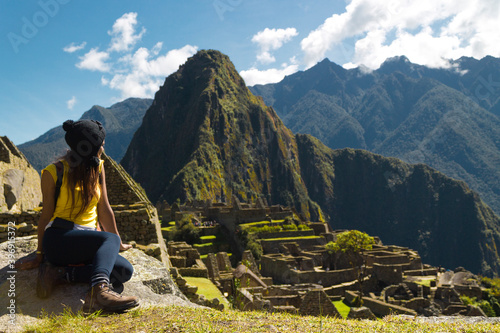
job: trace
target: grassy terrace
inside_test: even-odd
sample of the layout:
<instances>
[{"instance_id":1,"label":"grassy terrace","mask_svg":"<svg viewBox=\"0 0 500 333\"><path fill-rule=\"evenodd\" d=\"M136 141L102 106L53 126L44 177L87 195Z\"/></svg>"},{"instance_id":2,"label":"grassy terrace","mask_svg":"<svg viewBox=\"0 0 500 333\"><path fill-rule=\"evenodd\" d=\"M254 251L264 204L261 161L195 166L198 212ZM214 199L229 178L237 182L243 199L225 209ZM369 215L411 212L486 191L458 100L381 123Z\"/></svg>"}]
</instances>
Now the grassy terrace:
<instances>
[{"instance_id":1,"label":"grassy terrace","mask_svg":"<svg viewBox=\"0 0 500 333\"><path fill-rule=\"evenodd\" d=\"M209 279L200 277L184 277L188 284L199 287L198 288L197 294L204 295L206 299L211 300L215 298L218 298L220 302L224 305L226 309L230 307L230 305L226 298L222 295L220 291Z\"/></svg>"},{"instance_id":2,"label":"grassy terrace","mask_svg":"<svg viewBox=\"0 0 500 333\"><path fill-rule=\"evenodd\" d=\"M217 237L214 235L210 235L206 236L202 236L199 238L203 241L211 240L215 240Z\"/></svg>"},{"instance_id":3,"label":"grassy terrace","mask_svg":"<svg viewBox=\"0 0 500 333\"><path fill-rule=\"evenodd\" d=\"M87 317L71 314L66 314L44 319L41 323L23 330L23 332L72 332L76 333L99 332L200 332L333 332L389 332L393 333L406 332L410 333L419 332L500 332L500 325L488 323L467 323L463 321L432 323L421 322L414 318L406 318L389 316L383 319L370 321L364 320L350 320L324 317L298 316L297 315L261 312L243 312L231 310L220 311L202 308L171 307L162 307L140 308L124 314L105 316L99 316L95 315Z\"/></svg>"},{"instance_id":4,"label":"grassy terrace","mask_svg":"<svg viewBox=\"0 0 500 333\"><path fill-rule=\"evenodd\" d=\"M258 222L246 223L238 225L240 226L242 230L253 227L260 227L271 224L271 222L267 221L260 221ZM285 221L283 220L272 220L272 223L282 223Z\"/></svg>"},{"instance_id":5,"label":"grassy terrace","mask_svg":"<svg viewBox=\"0 0 500 333\"><path fill-rule=\"evenodd\" d=\"M208 255L206 254L202 255L200 255L200 258L203 259L207 258ZM227 253L227 254L230 258L232 255L232 253Z\"/></svg>"},{"instance_id":6,"label":"grassy terrace","mask_svg":"<svg viewBox=\"0 0 500 333\"><path fill-rule=\"evenodd\" d=\"M343 318L347 318L348 313L349 315L350 307L347 305L342 301L335 301L333 302L337 310Z\"/></svg>"},{"instance_id":7,"label":"grassy terrace","mask_svg":"<svg viewBox=\"0 0 500 333\"><path fill-rule=\"evenodd\" d=\"M304 236L300 237L291 237L279 238L265 239L259 240L263 242L270 241L276 241L280 240L287 241L293 240L308 239L316 239L323 238L320 236Z\"/></svg>"}]
</instances>

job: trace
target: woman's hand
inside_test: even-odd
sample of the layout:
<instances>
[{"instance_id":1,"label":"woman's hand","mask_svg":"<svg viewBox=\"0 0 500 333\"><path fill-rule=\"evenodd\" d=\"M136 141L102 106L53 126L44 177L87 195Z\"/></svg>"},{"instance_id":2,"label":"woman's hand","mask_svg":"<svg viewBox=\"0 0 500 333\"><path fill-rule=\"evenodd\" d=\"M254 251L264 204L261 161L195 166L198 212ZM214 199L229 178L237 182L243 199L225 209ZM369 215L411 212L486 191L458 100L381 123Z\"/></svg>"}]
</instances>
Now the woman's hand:
<instances>
[{"instance_id":1,"label":"woman's hand","mask_svg":"<svg viewBox=\"0 0 500 333\"><path fill-rule=\"evenodd\" d=\"M15 262L15 268L21 270L28 270L33 269L38 267L43 260L43 255L41 254L37 254L33 253L28 256L20 259Z\"/></svg>"},{"instance_id":2,"label":"woman's hand","mask_svg":"<svg viewBox=\"0 0 500 333\"><path fill-rule=\"evenodd\" d=\"M125 251L133 247L132 246L131 244L127 244L121 243L120 246L120 251Z\"/></svg>"}]
</instances>

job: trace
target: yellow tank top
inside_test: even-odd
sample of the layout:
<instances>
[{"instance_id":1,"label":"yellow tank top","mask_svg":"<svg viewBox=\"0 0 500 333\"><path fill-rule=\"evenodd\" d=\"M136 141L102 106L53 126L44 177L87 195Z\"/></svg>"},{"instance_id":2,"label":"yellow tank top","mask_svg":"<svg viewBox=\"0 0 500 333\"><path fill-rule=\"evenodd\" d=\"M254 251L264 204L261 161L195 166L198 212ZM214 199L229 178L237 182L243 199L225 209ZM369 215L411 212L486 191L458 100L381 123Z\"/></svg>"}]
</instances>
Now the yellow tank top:
<instances>
[{"instance_id":1,"label":"yellow tank top","mask_svg":"<svg viewBox=\"0 0 500 333\"><path fill-rule=\"evenodd\" d=\"M81 190L79 186L74 190L75 195L74 206L72 204L71 193L68 187L68 176L69 166L66 161L62 161L64 165L64 170L60 192L52 219L53 220L57 217L71 221L79 225L87 227L96 228L97 226L97 204L100 198L101 191L99 184L97 187L97 196L94 196L88 206L80 215L76 216L82 206ZM55 164L51 164L42 170L42 176L44 171L47 171L51 174L55 184L57 180L57 170ZM99 171L100 173L102 170L103 160L100 160Z\"/></svg>"}]
</instances>

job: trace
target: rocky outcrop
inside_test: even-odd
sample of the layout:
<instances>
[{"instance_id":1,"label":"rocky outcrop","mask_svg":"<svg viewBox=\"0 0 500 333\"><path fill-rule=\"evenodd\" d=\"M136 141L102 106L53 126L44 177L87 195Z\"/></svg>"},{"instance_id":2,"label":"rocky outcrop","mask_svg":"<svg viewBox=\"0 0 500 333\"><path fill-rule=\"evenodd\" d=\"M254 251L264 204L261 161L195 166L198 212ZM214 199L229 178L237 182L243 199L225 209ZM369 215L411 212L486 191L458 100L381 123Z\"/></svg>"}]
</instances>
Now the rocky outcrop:
<instances>
[{"instance_id":1,"label":"rocky outcrop","mask_svg":"<svg viewBox=\"0 0 500 333\"><path fill-rule=\"evenodd\" d=\"M13 143L6 137L0 137L0 212L7 212L18 213L22 211L26 211L31 210L39 206L42 198L40 186L40 177L36 170L31 165L25 157Z\"/></svg>"},{"instance_id":2,"label":"rocky outcrop","mask_svg":"<svg viewBox=\"0 0 500 333\"><path fill-rule=\"evenodd\" d=\"M17 239L13 242L5 242L0 244L0 262L7 265L0 269L0 306L1 310L0 325L0 330L19 328L18 325L9 325L12 315L21 318L23 322L34 320L25 317L37 318L41 313L52 314L59 314L68 309L75 313L81 309L84 297L88 289L88 284L68 284L57 287L48 299L39 299L36 295L36 283L37 269L21 271L17 271L8 265L14 260L25 256L33 252L36 248L36 237L30 236ZM145 254L136 248L120 253L131 262L134 267L134 273L132 279L125 284L124 294L138 296L140 300L140 306L166 306L170 305L189 306L196 306L185 297L171 278L168 268L160 261ZM12 254L8 253L11 248Z\"/></svg>"}]
</instances>

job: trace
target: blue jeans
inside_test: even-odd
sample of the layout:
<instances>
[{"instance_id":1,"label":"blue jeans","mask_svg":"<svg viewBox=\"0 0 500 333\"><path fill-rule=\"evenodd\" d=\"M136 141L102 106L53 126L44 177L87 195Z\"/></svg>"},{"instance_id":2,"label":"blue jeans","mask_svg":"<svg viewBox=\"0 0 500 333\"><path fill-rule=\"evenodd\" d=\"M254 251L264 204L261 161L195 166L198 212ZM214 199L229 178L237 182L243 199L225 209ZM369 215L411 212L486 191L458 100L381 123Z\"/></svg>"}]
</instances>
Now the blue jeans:
<instances>
[{"instance_id":1,"label":"blue jeans","mask_svg":"<svg viewBox=\"0 0 500 333\"><path fill-rule=\"evenodd\" d=\"M66 267L67 276L70 282L86 282L91 284L91 286L101 282L111 282L115 288L119 288L132 277L133 267L126 259L119 255L120 243L120 238L115 234L101 231L73 230L69 230L60 228L50 227L45 231L43 241L43 249L47 260L53 265Z\"/></svg>"}]
</instances>

